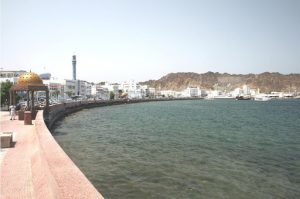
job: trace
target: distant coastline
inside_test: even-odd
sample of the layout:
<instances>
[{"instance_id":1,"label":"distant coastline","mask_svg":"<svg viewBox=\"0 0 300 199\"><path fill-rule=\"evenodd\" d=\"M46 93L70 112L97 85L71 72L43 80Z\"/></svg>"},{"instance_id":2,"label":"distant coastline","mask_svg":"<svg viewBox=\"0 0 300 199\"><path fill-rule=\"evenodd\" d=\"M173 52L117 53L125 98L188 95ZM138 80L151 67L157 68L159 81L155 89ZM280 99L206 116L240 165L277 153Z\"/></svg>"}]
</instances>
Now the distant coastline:
<instances>
[{"instance_id":1,"label":"distant coastline","mask_svg":"<svg viewBox=\"0 0 300 199\"><path fill-rule=\"evenodd\" d=\"M214 72L209 72L201 74L192 72L178 72L176 73L170 73L164 76L157 80L149 80L144 82L140 82L140 84L155 88L155 89L180 91L190 86L197 87L204 89L219 90L224 90L228 91L241 87L245 84L255 89L259 88L261 92L268 93L273 91L280 92L300 92L300 73L283 74L276 72L266 72L258 74L234 74Z\"/></svg>"}]
</instances>

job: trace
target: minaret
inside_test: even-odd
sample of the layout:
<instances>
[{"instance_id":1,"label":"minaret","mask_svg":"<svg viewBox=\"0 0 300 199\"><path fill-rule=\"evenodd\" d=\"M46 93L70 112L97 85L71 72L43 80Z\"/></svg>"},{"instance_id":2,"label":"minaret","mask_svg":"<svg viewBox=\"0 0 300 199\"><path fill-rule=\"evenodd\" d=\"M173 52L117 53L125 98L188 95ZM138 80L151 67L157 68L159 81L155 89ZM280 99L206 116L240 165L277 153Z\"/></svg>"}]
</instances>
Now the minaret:
<instances>
[{"instance_id":1,"label":"minaret","mask_svg":"<svg viewBox=\"0 0 300 199\"><path fill-rule=\"evenodd\" d=\"M76 55L73 55L72 58L73 72L73 80L76 80Z\"/></svg>"}]
</instances>

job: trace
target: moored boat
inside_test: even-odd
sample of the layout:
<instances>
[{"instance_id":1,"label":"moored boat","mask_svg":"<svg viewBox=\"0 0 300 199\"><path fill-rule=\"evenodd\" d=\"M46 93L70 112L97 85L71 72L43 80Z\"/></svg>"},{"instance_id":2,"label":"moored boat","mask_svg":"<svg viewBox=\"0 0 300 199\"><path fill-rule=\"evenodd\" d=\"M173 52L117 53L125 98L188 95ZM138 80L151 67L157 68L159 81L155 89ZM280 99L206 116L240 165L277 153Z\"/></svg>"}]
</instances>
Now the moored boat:
<instances>
[{"instance_id":1,"label":"moored boat","mask_svg":"<svg viewBox=\"0 0 300 199\"><path fill-rule=\"evenodd\" d=\"M249 100L252 98L249 96L238 96L234 99L239 100Z\"/></svg>"},{"instance_id":2,"label":"moored boat","mask_svg":"<svg viewBox=\"0 0 300 199\"><path fill-rule=\"evenodd\" d=\"M271 100L271 98L267 96L263 95L259 95L261 96L257 96L253 99L256 101L267 101Z\"/></svg>"}]
</instances>

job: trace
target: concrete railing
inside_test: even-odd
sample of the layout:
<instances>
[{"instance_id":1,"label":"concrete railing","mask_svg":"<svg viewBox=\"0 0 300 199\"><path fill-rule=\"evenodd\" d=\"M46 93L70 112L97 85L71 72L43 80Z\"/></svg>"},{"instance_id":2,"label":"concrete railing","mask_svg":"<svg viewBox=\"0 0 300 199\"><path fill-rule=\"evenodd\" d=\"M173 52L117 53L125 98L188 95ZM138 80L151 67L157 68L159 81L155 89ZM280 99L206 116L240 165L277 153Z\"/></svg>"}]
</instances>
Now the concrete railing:
<instances>
[{"instance_id":1,"label":"concrete railing","mask_svg":"<svg viewBox=\"0 0 300 199\"><path fill-rule=\"evenodd\" d=\"M37 134L37 139L35 142L36 152L32 159L33 185L36 193L38 193L38 198L68 198L72 199L76 198L80 199L87 198L85 199L96 198L103 198L103 197L73 162L57 143L51 134L46 125L44 121L43 115L43 111L39 111L36 118L35 123L36 130Z\"/></svg>"}]
</instances>

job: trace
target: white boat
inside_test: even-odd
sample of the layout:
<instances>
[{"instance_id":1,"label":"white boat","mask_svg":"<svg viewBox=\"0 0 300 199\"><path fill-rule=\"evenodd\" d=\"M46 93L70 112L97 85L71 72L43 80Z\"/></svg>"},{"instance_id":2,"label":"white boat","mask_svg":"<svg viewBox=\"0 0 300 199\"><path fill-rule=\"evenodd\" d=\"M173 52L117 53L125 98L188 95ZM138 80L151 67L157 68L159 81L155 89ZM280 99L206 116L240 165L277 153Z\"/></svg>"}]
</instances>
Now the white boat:
<instances>
[{"instance_id":1,"label":"white boat","mask_svg":"<svg viewBox=\"0 0 300 199\"><path fill-rule=\"evenodd\" d=\"M214 96L214 99L234 99L234 97L225 95L217 95L219 96Z\"/></svg>"},{"instance_id":2,"label":"white boat","mask_svg":"<svg viewBox=\"0 0 300 199\"><path fill-rule=\"evenodd\" d=\"M214 98L212 97L206 96L208 97L204 97L205 100L214 100Z\"/></svg>"},{"instance_id":3,"label":"white boat","mask_svg":"<svg viewBox=\"0 0 300 199\"><path fill-rule=\"evenodd\" d=\"M253 99L256 101L267 101L271 100L271 98L267 96L263 95L259 95L261 96L257 96Z\"/></svg>"}]
</instances>

